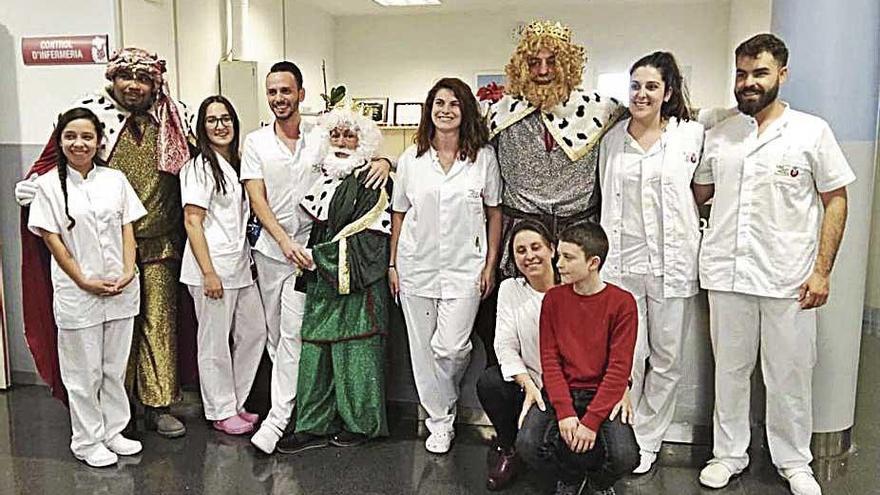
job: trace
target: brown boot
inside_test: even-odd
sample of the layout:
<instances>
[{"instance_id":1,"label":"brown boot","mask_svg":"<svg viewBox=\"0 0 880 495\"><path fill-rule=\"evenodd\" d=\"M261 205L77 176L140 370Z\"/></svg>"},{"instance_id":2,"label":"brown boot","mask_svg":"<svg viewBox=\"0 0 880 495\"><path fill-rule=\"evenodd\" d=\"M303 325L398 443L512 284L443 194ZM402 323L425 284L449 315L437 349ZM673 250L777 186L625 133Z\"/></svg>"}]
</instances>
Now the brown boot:
<instances>
[{"instance_id":1,"label":"brown boot","mask_svg":"<svg viewBox=\"0 0 880 495\"><path fill-rule=\"evenodd\" d=\"M488 490L493 491L501 490L510 484L519 472L521 468L520 464L520 460L516 455L516 451L512 448L506 449L500 447L490 450L489 456L496 459L489 469L486 484Z\"/></svg>"}]
</instances>

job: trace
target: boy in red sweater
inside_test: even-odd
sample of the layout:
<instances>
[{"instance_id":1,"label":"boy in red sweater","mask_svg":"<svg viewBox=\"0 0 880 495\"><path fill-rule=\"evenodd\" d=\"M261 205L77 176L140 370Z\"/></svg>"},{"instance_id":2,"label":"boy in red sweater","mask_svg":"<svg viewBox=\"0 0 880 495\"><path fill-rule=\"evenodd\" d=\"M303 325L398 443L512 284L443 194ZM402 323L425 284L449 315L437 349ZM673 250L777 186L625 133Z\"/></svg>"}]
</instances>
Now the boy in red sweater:
<instances>
[{"instance_id":1,"label":"boy in red sweater","mask_svg":"<svg viewBox=\"0 0 880 495\"><path fill-rule=\"evenodd\" d=\"M517 450L532 468L556 477L556 494L579 494L586 485L596 494L614 494L613 484L639 464L639 449L631 425L608 417L627 389L632 363L637 327L636 303L629 293L600 279L599 272L608 251L607 236L598 224L578 224L565 229L559 237L557 265L564 285L549 290L544 297L540 319L540 350L545 394L550 405L545 412L534 406L526 416L517 439Z\"/></svg>"}]
</instances>

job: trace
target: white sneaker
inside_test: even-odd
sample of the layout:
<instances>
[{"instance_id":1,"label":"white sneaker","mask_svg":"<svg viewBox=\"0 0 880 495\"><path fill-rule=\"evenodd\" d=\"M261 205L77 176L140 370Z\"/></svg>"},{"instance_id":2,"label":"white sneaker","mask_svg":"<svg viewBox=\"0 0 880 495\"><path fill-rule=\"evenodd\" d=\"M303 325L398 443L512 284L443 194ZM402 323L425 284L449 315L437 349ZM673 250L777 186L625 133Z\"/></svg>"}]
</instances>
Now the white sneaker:
<instances>
[{"instance_id":1,"label":"white sneaker","mask_svg":"<svg viewBox=\"0 0 880 495\"><path fill-rule=\"evenodd\" d=\"M83 461L88 465L92 467L106 467L118 463L118 456L102 444L98 444L89 454L85 455L74 453L75 457Z\"/></svg>"},{"instance_id":2,"label":"white sneaker","mask_svg":"<svg viewBox=\"0 0 880 495\"><path fill-rule=\"evenodd\" d=\"M650 471L657 458L657 453L655 452L640 450L640 462L638 466L633 470L633 474L644 474Z\"/></svg>"},{"instance_id":3,"label":"white sneaker","mask_svg":"<svg viewBox=\"0 0 880 495\"><path fill-rule=\"evenodd\" d=\"M281 437L281 433L268 424L264 423L250 439L251 443L259 450L268 455L271 455L275 450L277 443Z\"/></svg>"},{"instance_id":4,"label":"white sneaker","mask_svg":"<svg viewBox=\"0 0 880 495\"><path fill-rule=\"evenodd\" d=\"M118 434L104 444L109 450L118 455L122 455L129 456L137 454L142 451L142 444L138 441L126 438L120 434Z\"/></svg>"},{"instance_id":5,"label":"white sneaker","mask_svg":"<svg viewBox=\"0 0 880 495\"><path fill-rule=\"evenodd\" d=\"M811 472L804 470L800 470L793 473L789 476L784 475L788 480L791 492L794 495L821 495L821 488Z\"/></svg>"},{"instance_id":6,"label":"white sneaker","mask_svg":"<svg viewBox=\"0 0 880 495\"><path fill-rule=\"evenodd\" d=\"M723 463L710 461L708 465L700 472L699 480L701 484L710 488L723 488L728 484L731 477L739 473L740 471L734 472L730 471Z\"/></svg>"},{"instance_id":7,"label":"white sneaker","mask_svg":"<svg viewBox=\"0 0 880 495\"><path fill-rule=\"evenodd\" d=\"M425 442L425 447L427 451L436 454L445 454L450 450L452 442L455 436L454 430L448 430L450 431L431 433Z\"/></svg>"}]
</instances>

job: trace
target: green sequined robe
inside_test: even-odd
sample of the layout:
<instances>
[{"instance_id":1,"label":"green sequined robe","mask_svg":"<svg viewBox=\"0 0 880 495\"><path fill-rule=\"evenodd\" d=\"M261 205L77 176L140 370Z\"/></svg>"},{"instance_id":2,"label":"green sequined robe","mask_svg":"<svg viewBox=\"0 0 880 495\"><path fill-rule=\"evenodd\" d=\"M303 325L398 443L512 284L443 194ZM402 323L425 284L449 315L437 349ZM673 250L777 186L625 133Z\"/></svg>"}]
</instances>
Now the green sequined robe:
<instances>
[{"instance_id":1,"label":"green sequined robe","mask_svg":"<svg viewBox=\"0 0 880 495\"><path fill-rule=\"evenodd\" d=\"M385 337L388 328L390 295L386 277L389 258L389 235L374 226L384 224L390 196L387 190L366 189L353 174L339 182L330 201L326 221L316 221L309 242L317 269L304 275L307 280L307 295L302 330L303 347L299 366L296 431L322 435L338 432L340 428L372 438L387 435L385 400L384 357Z\"/></svg>"}]
</instances>

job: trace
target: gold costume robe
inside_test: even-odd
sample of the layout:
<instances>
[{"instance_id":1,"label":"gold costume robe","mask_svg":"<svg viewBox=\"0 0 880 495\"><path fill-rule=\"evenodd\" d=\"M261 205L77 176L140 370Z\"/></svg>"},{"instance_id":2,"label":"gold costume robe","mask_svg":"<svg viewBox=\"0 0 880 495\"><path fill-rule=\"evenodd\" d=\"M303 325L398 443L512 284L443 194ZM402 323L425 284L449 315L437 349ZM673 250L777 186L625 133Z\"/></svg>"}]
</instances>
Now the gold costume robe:
<instances>
[{"instance_id":1,"label":"gold costume robe","mask_svg":"<svg viewBox=\"0 0 880 495\"><path fill-rule=\"evenodd\" d=\"M109 166L123 172L147 210L147 215L133 224L137 247L137 266L140 272L141 294L141 312L135 321L134 334L126 379L130 391L134 392L143 405L151 407L167 407L179 397L179 382L177 370L177 329L180 262L184 239L182 231L182 210L178 177L157 170L157 150L158 126L149 115L132 115L129 119L135 119L140 132L132 132L131 122L125 123L109 161Z\"/></svg>"}]
</instances>

